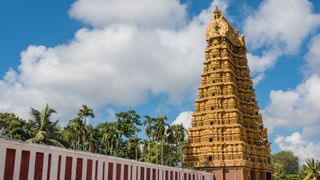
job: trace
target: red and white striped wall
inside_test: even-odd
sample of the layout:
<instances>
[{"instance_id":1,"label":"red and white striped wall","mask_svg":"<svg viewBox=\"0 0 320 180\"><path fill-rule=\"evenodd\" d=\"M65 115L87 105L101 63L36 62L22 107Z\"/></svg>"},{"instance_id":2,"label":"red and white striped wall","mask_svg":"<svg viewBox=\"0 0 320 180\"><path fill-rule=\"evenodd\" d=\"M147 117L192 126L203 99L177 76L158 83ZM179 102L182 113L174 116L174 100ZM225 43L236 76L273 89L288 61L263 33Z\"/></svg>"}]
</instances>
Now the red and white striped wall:
<instances>
[{"instance_id":1,"label":"red and white striped wall","mask_svg":"<svg viewBox=\"0 0 320 180\"><path fill-rule=\"evenodd\" d=\"M183 169L157 165L124 159L101 155L63 149L55 147L33 144L8 141L0 139L0 179L7 180L213 180L214 178L212 174L187 170Z\"/></svg>"}]
</instances>

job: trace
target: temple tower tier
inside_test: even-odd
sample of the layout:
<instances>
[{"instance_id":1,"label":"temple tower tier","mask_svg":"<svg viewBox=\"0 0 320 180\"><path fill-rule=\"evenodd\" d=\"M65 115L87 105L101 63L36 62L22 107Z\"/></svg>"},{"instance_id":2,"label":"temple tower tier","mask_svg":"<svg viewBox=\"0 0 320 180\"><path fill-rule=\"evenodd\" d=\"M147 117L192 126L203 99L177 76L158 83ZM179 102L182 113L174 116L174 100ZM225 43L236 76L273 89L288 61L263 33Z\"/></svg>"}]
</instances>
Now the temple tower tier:
<instances>
[{"instance_id":1,"label":"temple tower tier","mask_svg":"<svg viewBox=\"0 0 320 180\"><path fill-rule=\"evenodd\" d=\"M201 77L201 85L198 91L198 98L195 103L195 111L192 118L192 126L189 130L188 143L184 151L184 156L183 167L197 170L201 170L214 173L216 180L266 180L271 179L272 167L270 160L270 144L268 140L267 129L263 127L263 122L256 99L252 81L250 77L250 72L246 55L247 51L244 36L239 35L239 31L234 30L228 22L220 10L216 8L213 13L213 16L206 32L207 47L205 51L205 55L204 68Z\"/></svg>"}]
</instances>

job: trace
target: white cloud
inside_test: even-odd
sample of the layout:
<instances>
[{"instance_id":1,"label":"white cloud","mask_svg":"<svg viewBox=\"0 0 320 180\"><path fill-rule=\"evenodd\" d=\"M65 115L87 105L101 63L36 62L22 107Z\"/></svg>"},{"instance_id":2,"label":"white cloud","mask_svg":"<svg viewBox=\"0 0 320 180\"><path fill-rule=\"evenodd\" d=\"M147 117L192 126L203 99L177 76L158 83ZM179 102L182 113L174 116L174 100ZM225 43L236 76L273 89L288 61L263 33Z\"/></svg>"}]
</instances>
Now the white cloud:
<instances>
[{"instance_id":1,"label":"white cloud","mask_svg":"<svg viewBox=\"0 0 320 180\"><path fill-rule=\"evenodd\" d=\"M309 76L307 76L305 81L298 85L295 89L289 90L275 90L271 91L270 96L270 104L262 110L265 118L267 128L268 126L272 132L275 128L288 127L293 129L296 128L301 128L304 137L315 137L320 135L320 132L316 129L320 128L320 110L320 68L317 64L320 58L320 54L318 50L320 47L320 36L318 35L313 38L309 47L309 50L305 58L308 68L305 70Z\"/></svg>"},{"instance_id":2,"label":"white cloud","mask_svg":"<svg viewBox=\"0 0 320 180\"><path fill-rule=\"evenodd\" d=\"M312 73L316 73L320 75L320 34L316 36L312 39L309 49L309 51L305 58L306 58L309 69Z\"/></svg>"},{"instance_id":3,"label":"white cloud","mask_svg":"<svg viewBox=\"0 0 320 180\"><path fill-rule=\"evenodd\" d=\"M302 135L303 136L307 138L319 137L320 133L319 131L320 127L320 126L318 123L317 125L315 124L311 126L307 126L303 128Z\"/></svg>"},{"instance_id":4,"label":"white cloud","mask_svg":"<svg viewBox=\"0 0 320 180\"><path fill-rule=\"evenodd\" d=\"M313 12L312 5L308 0L285 0L280 3L276 0L265 0L260 6L257 12L247 18L245 22L245 31L247 34L247 39L253 47L258 48L266 45L270 45L274 47L282 48L282 51L292 52L297 51L301 44L303 39L315 28L320 25L320 15Z\"/></svg>"},{"instance_id":5,"label":"white cloud","mask_svg":"<svg viewBox=\"0 0 320 180\"><path fill-rule=\"evenodd\" d=\"M99 109L109 104L114 104L123 106L140 104L148 100L148 95L165 93L173 100L178 101L185 97L184 93L197 85L200 77L202 62L204 58L204 51L206 43L204 35L204 30L212 14L212 7L211 7L180 28L172 28L168 26L149 28L145 28L133 19L127 19L133 23L120 20L117 24L107 21L109 26L90 29L83 28L76 32L74 39L67 43L53 47L37 46L32 45L22 52L20 65L16 70L10 69L0 83L0 111L14 112L26 119L29 115L29 108L34 107L40 109L47 103L56 109L61 120L66 120L75 114L82 104L86 104L95 109ZM173 11L182 13L186 13L182 5L178 5ZM91 6L100 6L101 1L92 1ZM166 13L162 13L164 19L170 21L172 17L168 17ZM147 10L139 13L148 14L149 8L142 8ZM76 2L73 8L80 2L87 3L81 0ZM88 14L83 13L84 18ZM109 15L101 15L102 18ZM180 18L183 24L185 20Z\"/></svg>"},{"instance_id":6,"label":"white cloud","mask_svg":"<svg viewBox=\"0 0 320 180\"><path fill-rule=\"evenodd\" d=\"M51 48L40 46L31 46L22 53L18 72L10 70L1 84L1 93L0 98L2 103L13 103L8 110L13 110L21 106L21 108L43 105L47 102L55 106L73 106L85 103L90 104L95 108L110 103L122 105L135 105L147 100L148 90L155 94L162 93L167 93L172 96L177 96L197 81L201 71L201 63L197 63L203 58L204 43L200 42L204 39L200 33L202 28L198 24L193 24L178 32L169 30L145 31L129 26L114 26L103 29L95 30L82 29L77 32L75 39L71 43ZM62 107L57 107L59 111ZM194 42L194 44L185 42Z\"/></svg>"},{"instance_id":7,"label":"white cloud","mask_svg":"<svg viewBox=\"0 0 320 180\"><path fill-rule=\"evenodd\" d=\"M115 23L134 24L147 27L155 27L172 26L176 27L185 23L186 13L186 6L182 4L177 0L76 0L69 12L70 16L74 18L82 21L91 25L100 27Z\"/></svg>"},{"instance_id":8,"label":"white cloud","mask_svg":"<svg viewBox=\"0 0 320 180\"><path fill-rule=\"evenodd\" d=\"M177 124L181 124L185 127L183 128L189 129L191 127L192 117L193 112L189 111L185 111L187 112L182 112L177 116L176 121L175 119L172 123L172 125Z\"/></svg>"},{"instance_id":9,"label":"white cloud","mask_svg":"<svg viewBox=\"0 0 320 180\"><path fill-rule=\"evenodd\" d=\"M249 53L248 57L253 76L258 76L258 80L263 76L265 71L273 66L282 55L286 55L297 54L304 39L316 28L320 26L320 15L313 12L312 4L307 0L283 0L280 4L278 0L264 0L260 5L257 11L248 16L244 23L244 30L247 36L247 41L249 45L249 49L253 50L262 48L267 49L266 53L259 55L253 53Z\"/></svg>"},{"instance_id":10,"label":"white cloud","mask_svg":"<svg viewBox=\"0 0 320 180\"><path fill-rule=\"evenodd\" d=\"M284 90L271 91L270 96L270 104L263 110L266 126L272 131L278 128L286 128L287 131L297 130L301 130L302 133L296 132L293 133L289 136L282 136L278 135L275 141L280 150L292 150L300 159L302 163L308 158L315 158L320 160L319 149L320 149L320 145L318 137L320 136L319 126L320 122L320 67L318 63L320 56L318 52L320 45L319 35L314 37L309 47L309 51L305 57L308 69L306 69L307 75L305 81L298 85L295 89L283 91ZM282 131L274 131L279 133Z\"/></svg>"},{"instance_id":11,"label":"white cloud","mask_svg":"<svg viewBox=\"0 0 320 180\"><path fill-rule=\"evenodd\" d=\"M214 7L218 7L224 14L225 16L229 15L227 14L227 10L229 6L230 0L214 0L211 5L211 8L208 10L212 11Z\"/></svg>"},{"instance_id":12,"label":"white cloud","mask_svg":"<svg viewBox=\"0 0 320 180\"><path fill-rule=\"evenodd\" d=\"M270 94L270 98L271 102L263 111L267 127L268 127L272 130L275 128L287 127L292 128L300 128L314 126L318 125L320 122L320 77L317 75L313 75L303 83L299 85L296 89L285 91L280 90L276 91L273 90Z\"/></svg>"},{"instance_id":13,"label":"white cloud","mask_svg":"<svg viewBox=\"0 0 320 180\"><path fill-rule=\"evenodd\" d=\"M319 151L320 147L320 143L310 141L306 139L298 132L294 132L289 136L286 137L282 136L277 136L275 140L275 142L279 147L282 150L289 150L299 157L301 162L303 162L307 159L310 158L314 158L320 160L320 156Z\"/></svg>"},{"instance_id":14,"label":"white cloud","mask_svg":"<svg viewBox=\"0 0 320 180\"><path fill-rule=\"evenodd\" d=\"M250 68L251 72L251 74L254 78L254 83L257 84L264 78L264 73L265 69L267 69L273 67L278 58L278 54L272 51L270 52L263 53L263 55L261 56L254 55L250 53L247 53L247 58L249 59L248 64Z\"/></svg>"}]
</instances>

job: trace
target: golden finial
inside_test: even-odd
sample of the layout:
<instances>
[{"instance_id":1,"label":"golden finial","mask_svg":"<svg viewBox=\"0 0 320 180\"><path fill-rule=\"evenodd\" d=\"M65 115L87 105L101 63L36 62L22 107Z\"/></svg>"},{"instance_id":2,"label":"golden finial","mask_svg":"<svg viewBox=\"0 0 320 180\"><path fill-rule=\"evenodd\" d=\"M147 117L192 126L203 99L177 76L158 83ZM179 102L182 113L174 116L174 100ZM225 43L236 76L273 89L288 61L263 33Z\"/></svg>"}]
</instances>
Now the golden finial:
<instances>
[{"instance_id":1,"label":"golden finial","mask_svg":"<svg viewBox=\"0 0 320 180\"><path fill-rule=\"evenodd\" d=\"M216 4L214 11L213 11L215 19L219 19L222 14L222 13Z\"/></svg>"},{"instance_id":2,"label":"golden finial","mask_svg":"<svg viewBox=\"0 0 320 180\"><path fill-rule=\"evenodd\" d=\"M215 12L216 13L221 12L217 5L215 5L214 13Z\"/></svg>"},{"instance_id":3,"label":"golden finial","mask_svg":"<svg viewBox=\"0 0 320 180\"><path fill-rule=\"evenodd\" d=\"M218 5L218 0L213 0L213 2L215 5L215 10L213 11L217 12L220 12Z\"/></svg>"}]
</instances>

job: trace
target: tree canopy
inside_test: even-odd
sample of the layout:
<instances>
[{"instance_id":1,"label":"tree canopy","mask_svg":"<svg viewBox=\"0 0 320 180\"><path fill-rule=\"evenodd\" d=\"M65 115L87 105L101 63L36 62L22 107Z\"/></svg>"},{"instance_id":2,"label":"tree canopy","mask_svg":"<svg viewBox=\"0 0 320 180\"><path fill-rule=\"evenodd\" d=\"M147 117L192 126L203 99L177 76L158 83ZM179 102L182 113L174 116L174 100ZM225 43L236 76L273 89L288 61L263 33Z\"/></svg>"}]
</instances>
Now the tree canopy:
<instances>
[{"instance_id":1,"label":"tree canopy","mask_svg":"<svg viewBox=\"0 0 320 180\"><path fill-rule=\"evenodd\" d=\"M12 113L0 113L0 137L8 139L26 141L34 143L44 144L91 152L132 159L153 163L174 166L181 166L182 156L185 143L186 129L181 125L169 125L166 116L152 117L147 115L142 119L140 115L134 110L129 110L125 112L116 112L114 121L103 121L97 125L93 125L87 120L95 118L94 110L86 105L82 105L75 117L68 122L65 127L59 127L59 121L55 120L53 115L57 113L55 110L47 105L42 111L32 108L30 112L32 118L29 120L24 120ZM140 133L145 127L147 140L143 139Z\"/></svg>"},{"instance_id":2,"label":"tree canopy","mask_svg":"<svg viewBox=\"0 0 320 180\"><path fill-rule=\"evenodd\" d=\"M285 174L295 174L299 173L299 159L297 156L296 157L292 151L282 151L272 155L271 159L272 159L273 164L278 164L282 166Z\"/></svg>"}]
</instances>

